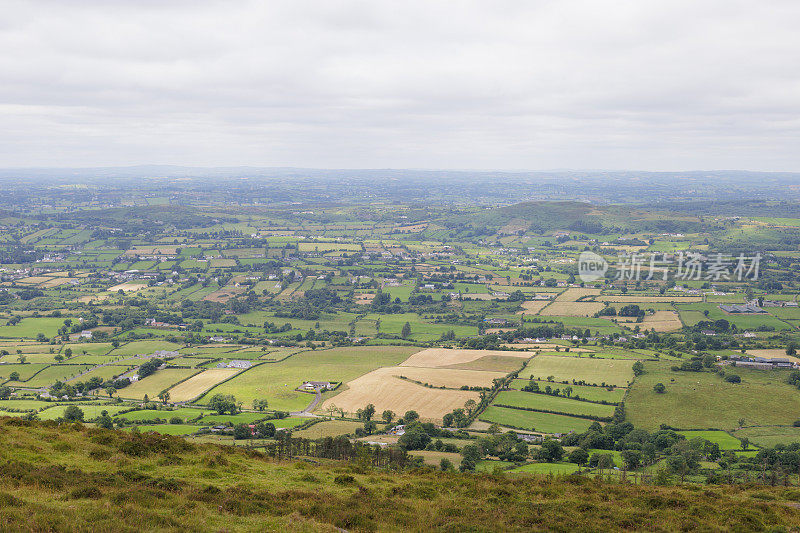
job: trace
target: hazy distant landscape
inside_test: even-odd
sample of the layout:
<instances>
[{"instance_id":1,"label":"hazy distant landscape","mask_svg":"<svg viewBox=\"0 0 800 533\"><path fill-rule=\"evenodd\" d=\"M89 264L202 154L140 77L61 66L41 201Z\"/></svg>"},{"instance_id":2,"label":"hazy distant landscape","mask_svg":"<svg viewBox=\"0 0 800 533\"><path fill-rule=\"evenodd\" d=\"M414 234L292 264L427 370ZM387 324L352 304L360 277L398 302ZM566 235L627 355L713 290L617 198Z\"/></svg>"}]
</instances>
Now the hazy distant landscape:
<instances>
[{"instance_id":1,"label":"hazy distant landscape","mask_svg":"<svg viewBox=\"0 0 800 533\"><path fill-rule=\"evenodd\" d=\"M794 531L800 529L800 66L800 5L789 0L602 2L501 0L497 2L213 2L28 2L0 0L0 125L0 531L311 531L328 532L471 531Z\"/></svg>"}]
</instances>

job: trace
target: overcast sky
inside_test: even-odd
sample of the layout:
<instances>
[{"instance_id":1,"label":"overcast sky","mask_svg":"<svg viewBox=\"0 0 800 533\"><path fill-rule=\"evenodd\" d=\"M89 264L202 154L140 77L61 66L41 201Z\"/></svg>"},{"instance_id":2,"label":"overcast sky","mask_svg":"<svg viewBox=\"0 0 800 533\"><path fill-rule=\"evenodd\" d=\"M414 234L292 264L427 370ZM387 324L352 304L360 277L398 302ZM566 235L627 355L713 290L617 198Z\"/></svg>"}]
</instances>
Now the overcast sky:
<instances>
[{"instance_id":1,"label":"overcast sky","mask_svg":"<svg viewBox=\"0 0 800 533\"><path fill-rule=\"evenodd\" d=\"M294 166L328 168L591 169L734 169L800 171L800 2L795 0L537 1L287 1L14 1L0 0L0 167L133 165L138 164Z\"/></svg>"}]
</instances>

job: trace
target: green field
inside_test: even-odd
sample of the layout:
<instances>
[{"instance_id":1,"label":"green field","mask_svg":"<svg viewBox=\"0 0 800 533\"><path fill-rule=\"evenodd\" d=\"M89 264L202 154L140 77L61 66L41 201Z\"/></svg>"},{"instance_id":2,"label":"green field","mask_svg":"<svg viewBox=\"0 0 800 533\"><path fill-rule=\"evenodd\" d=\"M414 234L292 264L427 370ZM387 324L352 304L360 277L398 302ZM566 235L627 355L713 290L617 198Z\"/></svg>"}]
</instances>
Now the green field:
<instances>
[{"instance_id":1,"label":"green field","mask_svg":"<svg viewBox=\"0 0 800 533\"><path fill-rule=\"evenodd\" d=\"M215 387L196 403L204 405L212 395L218 393L233 395L250 408L254 399L267 399L271 409L298 411L306 407L313 398L308 394L293 390L307 380L332 381L346 382L379 367L397 365L419 349L415 347L354 347L301 352L279 362L260 365L244 371L232 379Z\"/></svg>"},{"instance_id":2,"label":"green field","mask_svg":"<svg viewBox=\"0 0 800 533\"><path fill-rule=\"evenodd\" d=\"M85 342L87 343L73 343L65 344L61 349L62 355L67 348L71 349L74 356L82 355L85 351L89 355L104 355L111 351L114 348L110 342L105 342L91 343Z\"/></svg>"},{"instance_id":3,"label":"green field","mask_svg":"<svg viewBox=\"0 0 800 533\"><path fill-rule=\"evenodd\" d=\"M113 379L136 367L133 366L128 366L110 365L108 366L96 367L81 376L77 381L86 382L93 378L98 377L104 381Z\"/></svg>"},{"instance_id":4,"label":"green field","mask_svg":"<svg viewBox=\"0 0 800 533\"><path fill-rule=\"evenodd\" d=\"M182 424L154 424L152 425L141 425L126 427L125 430L132 430L136 427L140 433L153 432L168 435L173 435L177 436L184 435L188 435L197 432L201 426Z\"/></svg>"},{"instance_id":5,"label":"green field","mask_svg":"<svg viewBox=\"0 0 800 533\"><path fill-rule=\"evenodd\" d=\"M596 359L585 357L544 356L540 355L531 360L525 370L520 373L520 378L525 379L532 377L540 380L552 376L555 381L583 381L587 383L599 385L606 384L623 387L628 385L633 379L632 360L614 359Z\"/></svg>"},{"instance_id":6,"label":"green field","mask_svg":"<svg viewBox=\"0 0 800 533\"><path fill-rule=\"evenodd\" d=\"M723 431L711 431L695 430L693 431L680 431L679 433L683 435L688 439L696 438L698 437L719 445L720 450L741 450L741 445L740 440L728 433Z\"/></svg>"},{"instance_id":7,"label":"green field","mask_svg":"<svg viewBox=\"0 0 800 533\"><path fill-rule=\"evenodd\" d=\"M22 319L17 325L4 325L0 326L0 337L9 338L35 338L40 332L47 337L52 337L56 335L59 328L64 325L64 320L61 318L42 317L38 318L27 317Z\"/></svg>"},{"instance_id":8,"label":"green field","mask_svg":"<svg viewBox=\"0 0 800 533\"><path fill-rule=\"evenodd\" d=\"M55 405L51 402L36 400L25 399L19 400L13 399L11 400L0 400L0 409L27 410L37 410Z\"/></svg>"},{"instance_id":9,"label":"green field","mask_svg":"<svg viewBox=\"0 0 800 533\"><path fill-rule=\"evenodd\" d=\"M713 428L728 430L738 427L738 419L744 418L746 426L761 425L790 425L797 419L800 412L800 395L795 388L785 382L788 371L769 371L746 369L735 369L735 373L741 376L742 383L736 384L727 383L719 376L710 372L674 372L670 370L672 363L660 362L645 362L645 373L637 378L631 388L626 403L627 419L637 427L650 430L656 429L663 423L682 429L704 429ZM666 394L656 394L652 388L658 381L666 385Z\"/></svg>"},{"instance_id":10,"label":"green field","mask_svg":"<svg viewBox=\"0 0 800 533\"><path fill-rule=\"evenodd\" d=\"M363 423L359 422L343 420L328 420L314 424L314 425L307 429L294 431L292 436L310 439L317 439L327 437L333 437L341 435L353 434L356 428L363 427Z\"/></svg>"},{"instance_id":11,"label":"green field","mask_svg":"<svg viewBox=\"0 0 800 533\"><path fill-rule=\"evenodd\" d=\"M480 416L480 420L497 423L501 425L545 433L552 433L585 432L594 421L585 419L555 414L527 411L493 406L489 406Z\"/></svg>"},{"instance_id":12,"label":"green field","mask_svg":"<svg viewBox=\"0 0 800 533\"><path fill-rule=\"evenodd\" d=\"M9 379L10 374L14 372L18 372L20 376L20 381L25 381L31 378L36 373L49 365L42 363L34 363L16 364L12 363L10 364L4 364L0 365L0 377L6 380Z\"/></svg>"},{"instance_id":13,"label":"green field","mask_svg":"<svg viewBox=\"0 0 800 533\"><path fill-rule=\"evenodd\" d=\"M171 343L165 341L151 340L137 340L128 342L109 352L109 355L120 356L128 356L142 354L151 355L157 350L162 350L177 351L181 346L177 344Z\"/></svg>"},{"instance_id":14,"label":"green field","mask_svg":"<svg viewBox=\"0 0 800 533\"><path fill-rule=\"evenodd\" d=\"M619 403L624 397L627 391L627 388L618 387L608 391L608 388L591 386L573 385L570 382L569 386L573 388L572 397L578 396L591 401L605 401L611 403ZM541 380L536 380L541 390L544 390L547 385L554 389L556 388L563 389L566 385L559 383L554 383ZM529 384L529 379L516 379L511 383L510 388L519 390Z\"/></svg>"},{"instance_id":15,"label":"green field","mask_svg":"<svg viewBox=\"0 0 800 533\"><path fill-rule=\"evenodd\" d=\"M739 430L733 431L733 435L739 439L747 437L752 444L763 447L772 447L779 444L800 443L800 428L791 426L767 426L763 427L746 427Z\"/></svg>"},{"instance_id":16,"label":"green field","mask_svg":"<svg viewBox=\"0 0 800 533\"><path fill-rule=\"evenodd\" d=\"M605 405L583 401L574 400L558 396L517 391L501 391L495 399L494 404L532 409L583 416L589 416L609 418L613 415L615 407L611 405Z\"/></svg>"},{"instance_id":17,"label":"green field","mask_svg":"<svg viewBox=\"0 0 800 533\"><path fill-rule=\"evenodd\" d=\"M112 416L119 411L128 408L127 406L111 405L76 405L84 412L84 420L87 421L91 420L101 415L102 411L108 411L109 415ZM41 420L53 420L62 416L68 405L57 405L39 412L38 415Z\"/></svg>"},{"instance_id":18,"label":"green field","mask_svg":"<svg viewBox=\"0 0 800 533\"><path fill-rule=\"evenodd\" d=\"M578 465L571 463L529 463L520 467L515 468L507 471L510 473L541 474L570 474L578 470Z\"/></svg>"},{"instance_id":19,"label":"green field","mask_svg":"<svg viewBox=\"0 0 800 533\"><path fill-rule=\"evenodd\" d=\"M57 364L48 366L40 371L24 382L14 384L19 386L36 388L41 387L48 387L57 381L64 381L69 380L78 376L92 367L88 365Z\"/></svg>"},{"instance_id":20,"label":"green field","mask_svg":"<svg viewBox=\"0 0 800 533\"><path fill-rule=\"evenodd\" d=\"M684 324L689 325L693 325L704 320L715 320L724 319L731 323L736 325L739 329L750 330L756 329L760 326L768 326L780 330L791 329L791 326L785 322L772 316L764 314L729 314L723 311L719 308L717 303L689 303L685 304L676 304L676 307ZM708 316L704 316L704 311L708 311ZM770 312L770 307L764 309Z\"/></svg>"}]
</instances>

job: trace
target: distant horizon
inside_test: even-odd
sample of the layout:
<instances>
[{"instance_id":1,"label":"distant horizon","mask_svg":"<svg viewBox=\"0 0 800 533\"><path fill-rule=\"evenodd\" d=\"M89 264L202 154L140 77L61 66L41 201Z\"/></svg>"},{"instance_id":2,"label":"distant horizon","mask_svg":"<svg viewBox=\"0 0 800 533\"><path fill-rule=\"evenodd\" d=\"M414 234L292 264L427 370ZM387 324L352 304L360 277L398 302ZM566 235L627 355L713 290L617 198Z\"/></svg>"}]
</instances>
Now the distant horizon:
<instances>
[{"instance_id":1,"label":"distant horizon","mask_svg":"<svg viewBox=\"0 0 800 533\"><path fill-rule=\"evenodd\" d=\"M634 173L664 174L721 173L787 174L800 174L800 170L768 170L741 168L688 168L675 170L634 168L510 168L497 167L477 168L443 167L410 167L392 166L388 167L352 166L340 166L270 165L240 164L198 165L172 163L133 163L135 164L59 165L0 166L0 171L32 171L41 170L46 171L75 170L161 168L210 170L241 169L266 170L302 170L321 171L377 171L440 172L451 172L476 173L499 172L512 174L519 173Z\"/></svg>"}]
</instances>

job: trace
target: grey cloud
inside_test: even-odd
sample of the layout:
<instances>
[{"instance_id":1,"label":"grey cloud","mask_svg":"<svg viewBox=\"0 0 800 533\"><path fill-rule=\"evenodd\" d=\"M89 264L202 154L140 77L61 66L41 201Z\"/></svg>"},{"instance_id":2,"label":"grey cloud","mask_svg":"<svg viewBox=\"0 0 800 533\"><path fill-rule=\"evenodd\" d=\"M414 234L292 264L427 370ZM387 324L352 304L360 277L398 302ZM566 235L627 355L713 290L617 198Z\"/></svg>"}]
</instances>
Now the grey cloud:
<instances>
[{"instance_id":1,"label":"grey cloud","mask_svg":"<svg viewBox=\"0 0 800 533\"><path fill-rule=\"evenodd\" d=\"M646 1L392 2L370 1L310 2L125 2L121 1L19 2L0 0L0 166L82 166L127 164L246 165L324 167L498 168L503 169L592 168L800 170L800 33L800 5L792 1Z\"/></svg>"}]
</instances>

